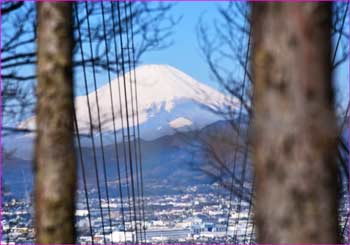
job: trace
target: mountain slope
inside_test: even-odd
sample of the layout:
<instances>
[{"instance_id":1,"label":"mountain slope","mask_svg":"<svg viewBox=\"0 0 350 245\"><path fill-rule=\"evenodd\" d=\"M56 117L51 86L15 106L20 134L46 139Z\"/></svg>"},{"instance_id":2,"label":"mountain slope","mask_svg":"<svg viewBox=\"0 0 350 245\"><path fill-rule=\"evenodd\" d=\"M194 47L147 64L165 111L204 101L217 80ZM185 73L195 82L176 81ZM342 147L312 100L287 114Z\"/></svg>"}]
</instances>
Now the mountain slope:
<instances>
[{"instance_id":1,"label":"mountain slope","mask_svg":"<svg viewBox=\"0 0 350 245\"><path fill-rule=\"evenodd\" d=\"M196 133L191 132L179 133L163 136L152 141L141 140L143 177L146 195L158 195L166 193L180 193L187 188L199 184L209 184L216 181L197 168L209 159L203 159L207 156L201 153L199 149L191 149L192 144L197 142L197 134L204 138L205 135L222 133L226 135L232 133L232 129L228 121L219 121L204 127ZM33 186L33 182L32 161L13 157L15 158L3 159L3 183L7 191L18 197L22 198L27 196L31 193ZM117 192L117 164L114 144L104 145L104 152L106 161L107 177L112 196L115 196ZM93 151L90 144L82 148L82 152L84 161L85 173L89 189L95 196L97 188ZM125 159L123 153L123 143L118 143L118 151L123 189L125 191L126 178L125 175ZM104 179L103 175L102 154L101 147L96 148L98 167L98 171L101 183ZM77 156L78 164L79 182L80 190L82 190L82 182L80 162L79 156ZM237 176L239 176L242 170L240 163L236 165ZM104 190L102 195L105 195Z\"/></svg>"},{"instance_id":2,"label":"mountain slope","mask_svg":"<svg viewBox=\"0 0 350 245\"><path fill-rule=\"evenodd\" d=\"M237 104L228 97L208 86L195 80L189 76L175 68L167 65L144 65L136 68L135 72L137 80L138 105L139 119L141 130L141 138L150 140L165 135L174 134L173 128L200 128L213 122L222 119L207 110L208 108L234 106ZM96 93L97 93L103 132L111 132L113 129L112 110L109 83L86 96L78 96L75 100L76 111L80 133L88 133L90 126L87 99L90 101L93 125L97 128L98 124L98 119ZM126 127L126 104L128 105L129 123L131 125L137 124L137 118L131 116L136 114L136 104L135 99L131 101L131 89L135 98L134 74L133 71L126 73L125 78L120 76L111 82L111 86L114 109L116 130L119 130ZM20 124L20 128L35 129L35 117L32 117ZM127 98L125 101L125 89ZM119 91L122 93L119 98Z\"/></svg>"}]
</instances>

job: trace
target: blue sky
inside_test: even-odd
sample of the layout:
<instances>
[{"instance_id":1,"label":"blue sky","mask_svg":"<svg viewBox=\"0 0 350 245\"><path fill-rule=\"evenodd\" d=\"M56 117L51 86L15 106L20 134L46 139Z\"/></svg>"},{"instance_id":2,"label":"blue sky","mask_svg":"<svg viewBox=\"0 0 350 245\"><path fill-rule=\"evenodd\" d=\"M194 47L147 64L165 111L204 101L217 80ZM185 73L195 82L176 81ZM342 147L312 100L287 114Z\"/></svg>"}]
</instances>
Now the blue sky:
<instances>
[{"instance_id":1,"label":"blue sky","mask_svg":"<svg viewBox=\"0 0 350 245\"><path fill-rule=\"evenodd\" d=\"M168 64L175 67L191 76L199 81L207 84L215 88L219 87L217 83L210 77L209 69L199 48L196 30L200 16L209 24L215 20L220 18L218 11L218 7L224 7L229 3L225 2L177 2L170 13L175 17L182 17L181 21L174 27L172 36L173 44L171 47L161 50L146 53L141 57L140 64ZM337 99L344 108L349 98L349 63L346 62L336 70L334 78L336 90L339 92ZM82 81L81 68L76 72L76 95L80 95L85 94ZM107 74L106 72L97 76L99 87L108 82ZM87 80L92 81L91 71ZM89 91L93 91L93 86L89 86ZM35 69L33 66L27 69Z\"/></svg>"},{"instance_id":2,"label":"blue sky","mask_svg":"<svg viewBox=\"0 0 350 245\"><path fill-rule=\"evenodd\" d=\"M201 15L206 18L206 21L215 19L219 17L217 9L217 6L221 5L225 5L228 3L218 2L182 2L176 4L172 10L174 16L182 16L181 21L174 27L173 44L171 47L164 50L146 53L141 59L141 63L146 64L150 63L157 64L169 64L181 70L199 81L209 84L213 87L218 86L210 80L208 68L201 54L198 44L196 33L196 27Z\"/></svg>"},{"instance_id":3,"label":"blue sky","mask_svg":"<svg viewBox=\"0 0 350 245\"><path fill-rule=\"evenodd\" d=\"M200 16L204 17L207 23L220 17L217 8L228 4L225 2L179 2L172 10L173 16L182 16L181 22L177 24L174 29L174 33L172 38L174 42L172 46L164 50L149 52L143 55L140 64L169 64L181 70L201 82L203 82L213 87L218 87L218 85L210 76L208 67L203 58L198 45L196 30ZM337 68L334 75L335 87L338 92L337 95L337 99L343 107L346 107L349 96L349 62L345 62ZM349 23L349 17L346 22Z\"/></svg>"},{"instance_id":4,"label":"blue sky","mask_svg":"<svg viewBox=\"0 0 350 245\"><path fill-rule=\"evenodd\" d=\"M196 32L196 27L201 15L205 16L206 20L213 20L219 16L217 9L218 5L224 6L228 3L222 2L176 2L173 7L170 14L175 18L182 18L173 28L173 34L170 38L172 45L165 49L147 52L143 54L138 65L147 64L167 64L175 67L196 79L213 87L218 87L218 84L213 81L209 76L209 70L201 54L198 44ZM99 73L97 77L98 88L108 82L108 78L107 73ZM82 83L76 86L76 95L81 95L86 94ZM78 69L76 75L76 81L83 79L81 72L81 69ZM90 69L88 69L89 76L88 81L92 80L92 75Z\"/></svg>"},{"instance_id":5,"label":"blue sky","mask_svg":"<svg viewBox=\"0 0 350 245\"><path fill-rule=\"evenodd\" d=\"M215 88L219 88L218 84L210 75L209 69L201 53L198 42L196 29L201 16L207 25L213 24L215 19L220 19L220 15L218 11L218 7L226 7L228 2L177 2L172 9L170 14L176 17L182 17L179 23L173 27L173 34L171 38L173 45L165 49L147 52L142 56L139 64L167 64L175 67L191 76L199 81L207 84ZM349 99L349 63L345 62L336 70L334 75L335 87L337 91L337 103L342 105L345 108ZM97 77L98 88L108 82L107 73L99 73ZM83 82L76 85L76 95L86 94L83 88ZM80 81L82 78L79 70L76 74L76 81ZM90 83L92 79L90 71L88 71L89 75L88 79ZM89 91L93 91L93 86L89 86ZM112 74L113 78L116 74ZM229 65L232 66L231 62Z\"/></svg>"}]
</instances>

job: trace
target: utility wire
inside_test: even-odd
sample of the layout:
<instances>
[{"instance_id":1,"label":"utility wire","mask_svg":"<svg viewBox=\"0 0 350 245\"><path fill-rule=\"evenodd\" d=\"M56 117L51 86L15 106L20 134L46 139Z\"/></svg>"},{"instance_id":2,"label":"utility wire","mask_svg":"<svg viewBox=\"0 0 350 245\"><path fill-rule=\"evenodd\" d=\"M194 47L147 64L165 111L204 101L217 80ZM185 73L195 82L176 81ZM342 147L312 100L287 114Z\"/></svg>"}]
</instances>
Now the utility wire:
<instances>
[{"instance_id":1,"label":"utility wire","mask_svg":"<svg viewBox=\"0 0 350 245\"><path fill-rule=\"evenodd\" d=\"M129 74L129 82L131 102L132 124L132 128L134 139L133 138L134 148L135 163L136 177L136 184L137 200L139 216L142 221L142 210L141 205L142 205L140 196L141 192L141 187L139 169L140 166L138 164L139 160L138 147L140 145L136 144L139 142L137 139L135 123L135 117L137 115L134 102L134 98L137 100L136 94L134 97L134 93L136 88L136 77L135 66L134 53L133 40L130 41L129 34L129 26L127 21L126 26L126 46L128 58ZM125 2L124 7L125 15L128 16L127 2ZM129 3L130 17L130 23L133 17L131 10L131 3ZM131 60L131 50L133 54L133 63ZM139 237L142 239L142 230ZM130 48L130 42L132 42L132 46ZM132 74L134 75L134 79L132 79ZM133 83L135 86L135 90L133 88ZM131 71L133 67L134 72ZM142 223L140 228L142 229ZM134 67L131 66L134 65Z\"/></svg>"},{"instance_id":2,"label":"utility wire","mask_svg":"<svg viewBox=\"0 0 350 245\"><path fill-rule=\"evenodd\" d=\"M98 124L99 135L102 160L103 173L105 189L106 193L107 204L107 208L109 220L110 232L112 228L111 214L110 207L109 190L107 181L106 165L104 147L101 124L100 111L98 94L97 85L96 72L95 68L95 64L96 63L92 62L93 84L94 84L95 94L96 106L97 110ZM94 60L94 57L92 45L91 31L90 24L90 19L88 15L87 16L87 21L88 33L90 52L92 60ZM85 6L86 14L88 14L88 6L87 2L85 2Z\"/></svg>"},{"instance_id":3,"label":"utility wire","mask_svg":"<svg viewBox=\"0 0 350 245\"><path fill-rule=\"evenodd\" d=\"M142 163L141 146L140 127L138 101L138 90L136 84L137 80L136 75L136 64L134 40L133 16L132 11L132 2L130 2L130 6L129 4L131 19L130 17L131 29L132 50L133 52L133 65L135 84L135 89L136 107L137 127L138 151L139 149L139 164L140 174L141 194L142 210L143 224L143 228L142 226L145 242L146 240L146 235L145 220L144 193L143 176Z\"/></svg>"},{"instance_id":4,"label":"utility wire","mask_svg":"<svg viewBox=\"0 0 350 245\"><path fill-rule=\"evenodd\" d=\"M118 148L116 131L115 118L115 114L113 96L111 82L111 73L109 68L107 71L108 75L109 87L110 97L111 107L113 126L113 130L114 142L117 170L118 181L119 185L120 200L122 215L122 222L124 229L124 234L125 244L126 242L125 220L124 215L123 197L121 181L120 166L119 155ZM109 54L109 50L106 35L107 37L106 30L105 12L104 8L103 1L101 1L102 19L103 26L103 30L105 45L106 50L105 53L107 65L108 68L110 66L109 57L108 52Z\"/></svg>"},{"instance_id":5,"label":"utility wire","mask_svg":"<svg viewBox=\"0 0 350 245\"><path fill-rule=\"evenodd\" d=\"M240 188L242 191L245 180L245 174L247 166L248 156L249 149L248 148L248 144L246 144L246 148L244 152L243 163L243 170L241 176L240 184ZM234 238L237 243L238 229L241 213L242 193L243 192L239 192L238 199L239 197L238 205L236 211L237 214L238 212L238 216L236 219L235 223L236 229L235 228Z\"/></svg>"},{"instance_id":6,"label":"utility wire","mask_svg":"<svg viewBox=\"0 0 350 245\"><path fill-rule=\"evenodd\" d=\"M94 237L92 229L91 215L90 208L88 192L87 187L86 175L85 170L85 166L83 158L81 143L80 138L78 125L75 112L75 110L73 114L74 120L74 125L77 137L78 146L80 163L81 166L83 183L85 197L86 203L86 207L88 212L88 216L89 228L92 244L94 244Z\"/></svg>"},{"instance_id":7,"label":"utility wire","mask_svg":"<svg viewBox=\"0 0 350 245\"><path fill-rule=\"evenodd\" d=\"M248 216L245 229L244 233L244 237L243 242L245 244L247 239L247 235L249 222L249 218L251 215L253 203L252 204L253 200L253 195L255 194L253 194L255 183L255 175L253 176L252 187L251 194L249 200L249 205ZM253 220L252 218L252 222L253 224Z\"/></svg>"},{"instance_id":8,"label":"utility wire","mask_svg":"<svg viewBox=\"0 0 350 245\"><path fill-rule=\"evenodd\" d=\"M103 233L104 243L106 243L105 228L104 221L104 217L102 208L102 204L101 191L99 177L97 162L96 150L95 143L93 135L92 116L91 111L91 107L89 98L89 94L87 82L87 76L86 71L84 54L83 50L83 46L81 40L81 29L78 16L78 10L77 3L74 3L76 20L77 20L78 38L80 50L80 54L82 59L83 68L83 72L85 88L89 116L90 128L90 134L93 151L94 166L95 170L95 175L97 183L97 192L99 200L99 206L101 218L102 226ZM86 10L87 12L87 7Z\"/></svg>"},{"instance_id":9,"label":"utility wire","mask_svg":"<svg viewBox=\"0 0 350 245\"><path fill-rule=\"evenodd\" d=\"M121 55L122 61L122 67L123 77L124 91L125 109L126 115L127 133L128 145L129 165L130 167L131 185L133 204L134 217L135 225L135 233L136 243L138 243L138 231L136 223L136 212L135 191L135 185L134 181L133 164L131 148L131 137L129 121L129 115L128 102L126 85L125 68L125 62L124 57L122 31L123 29L121 23L121 16L120 3L118 0L117 4L118 16L118 22L120 34L119 36L120 38Z\"/></svg>"},{"instance_id":10,"label":"utility wire","mask_svg":"<svg viewBox=\"0 0 350 245\"><path fill-rule=\"evenodd\" d=\"M128 169L127 158L125 137L124 126L123 112L122 101L122 95L119 76L118 77L118 86L119 102L119 106L121 122L121 126L123 149L123 153L125 168L126 186L128 201L129 220L131 227L132 225L132 215L131 210L132 206L131 202L130 191L129 178ZM114 10L114 6L112 1L111 4L112 19L113 29L113 36L115 53L116 65L116 69L119 73L118 58L119 55L118 52L116 36L117 35L115 30L116 28ZM134 242L134 240L132 237L132 241ZM118 34L121 35L121 33ZM124 77L124 72L123 75Z\"/></svg>"},{"instance_id":11,"label":"utility wire","mask_svg":"<svg viewBox=\"0 0 350 245\"><path fill-rule=\"evenodd\" d=\"M253 221L253 226L251 230L250 239L248 244L253 244L253 240L254 234L255 223Z\"/></svg>"}]
</instances>

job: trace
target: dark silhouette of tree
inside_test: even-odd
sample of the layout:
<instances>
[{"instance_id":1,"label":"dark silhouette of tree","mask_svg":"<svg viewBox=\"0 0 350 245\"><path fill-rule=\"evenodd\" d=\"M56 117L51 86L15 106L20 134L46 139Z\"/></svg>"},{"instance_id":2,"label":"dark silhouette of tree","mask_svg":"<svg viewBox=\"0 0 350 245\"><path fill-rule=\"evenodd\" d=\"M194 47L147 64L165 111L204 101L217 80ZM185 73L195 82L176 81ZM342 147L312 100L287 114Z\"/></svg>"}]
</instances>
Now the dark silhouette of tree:
<instances>
[{"instance_id":1,"label":"dark silhouette of tree","mask_svg":"<svg viewBox=\"0 0 350 245\"><path fill-rule=\"evenodd\" d=\"M203 57L209 68L212 79L218 83L228 98L227 104L239 101L243 107L243 119L240 124L238 119L239 109L232 107L211 107L207 109L222 117L231 127L225 129L224 141L227 147L231 143L231 155L236 151L242 156L244 151L248 150L248 165L247 177L243 179L246 184L253 180L254 170L250 163L251 155L251 137L255 137L248 124L252 116L252 88L254 84L250 70L251 52L247 47L251 24L251 8L249 3L241 2L229 2L226 6L218 8L220 16L210 24L204 17L200 19L197 30L198 43ZM235 196L241 196L246 201L245 195L253 195L252 188L241 190L236 186L242 186L240 172L244 164L240 159L235 163L232 158L218 159L216 153L211 146L217 144L217 140L209 140L194 136L195 143L190 144L197 146L191 148L194 153L207 158L197 169L205 173L215 181L219 182L225 189L232 190ZM349 2L338 2L333 4L331 35L333 46L331 58L333 72L349 58L349 25L348 20ZM344 207L343 203L347 201L344 195L349 189L348 141L345 136L348 119L348 107L345 112L341 110L339 104L336 104L338 120L340 127L338 140L339 144L337 158L339 177L339 206ZM342 238L346 237L346 225L341 228ZM246 73L246 84L243 88L244 73ZM218 129L215 134L221 135L222 129ZM246 57L248 57L248 66L245 66ZM229 179L234 181L229 185ZM335 93L341 92L335 89ZM233 138L228 140L229 136Z\"/></svg>"},{"instance_id":2,"label":"dark silhouette of tree","mask_svg":"<svg viewBox=\"0 0 350 245\"><path fill-rule=\"evenodd\" d=\"M35 216L36 242L41 244L52 243L61 244L66 243L75 244L75 231L74 224L76 181L76 169L73 134L73 115L74 111L73 74L72 58L73 52L73 26L72 3L39 2L37 6L37 36L37 76L38 80L36 113L37 133L35 153Z\"/></svg>"},{"instance_id":3,"label":"dark silhouette of tree","mask_svg":"<svg viewBox=\"0 0 350 245\"><path fill-rule=\"evenodd\" d=\"M212 79L220 85L222 90L228 97L227 104L238 101L242 103L244 120L241 120L244 125L240 128L250 128L246 126L252 114L252 89L254 82L251 74L250 65L245 66L246 58L248 54L248 64L250 64L251 54L247 48L247 42L250 31L251 22L250 5L245 2L230 2L224 7L219 8L220 17L210 25L204 18L200 19L197 30L197 34L199 46L204 59L208 66ZM349 39L348 17L349 3L341 2L333 3L332 26L331 34L334 47L338 46L338 48L334 48L332 56L332 70L334 71L348 59L349 48L348 37ZM226 134L235 137L239 137L238 141L242 144L250 144L250 137L251 133L245 134L238 132L239 127L238 118L239 110L235 107L226 106L228 107L208 107L207 109L220 116L231 125L231 134L228 129ZM211 173L212 177L227 186L224 182L232 175L232 169L233 161L226 161L226 165L222 170L218 176L215 171ZM346 154L338 154L339 168L342 174L344 180L348 178L348 170ZM340 134L339 139L341 151L349 151L344 138ZM339 110L339 118L340 124L345 125L344 119L348 114ZM205 146L209 142L205 141L200 142L201 138L198 138L198 145L203 144L202 148L209 148ZM243 84L243 77L244 71L246 74L246 85L242 94ZM207 165L218 165L218 161L214 160L205 164ZM231 140L232 144L232 152L235 148L236 140ZM244 152L244 147L239 148ZM246 149L251 150L250 145ZM210 166L204 167L209 170Z\"/></svg>"},{"instance_id":4,"label":"dark silhouette of tree","mask_svg":"<svg viewBox=\"0 0 350 245\"><path fill-rule=\"evenodd\" d=\"M254 114L253 118L254 140L254 151L253 158L256 181L255 219L257 230L257 242L262 243L338 243L337 186L337 177L336 154L338 133L333 102L331 48L332 3L316 3L253 3L252 12L252 27L253 49L252 72L254 83Z\"/></svg>"}]
</instances>

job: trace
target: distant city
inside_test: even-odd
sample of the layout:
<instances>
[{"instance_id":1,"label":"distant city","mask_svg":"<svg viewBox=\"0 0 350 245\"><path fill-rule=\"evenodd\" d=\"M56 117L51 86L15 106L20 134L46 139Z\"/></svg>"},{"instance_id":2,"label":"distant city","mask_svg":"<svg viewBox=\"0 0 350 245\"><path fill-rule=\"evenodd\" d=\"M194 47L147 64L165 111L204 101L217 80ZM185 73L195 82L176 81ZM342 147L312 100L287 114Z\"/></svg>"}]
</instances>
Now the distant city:
<instances>
[{"instance_id":1,"label":"distant city","mask_svg":"<svg viewBox=\"0 0 350 245\"><path fill-rule=\"evenodd\" d=\"M255 232L252 220L253 213L249 206L248 202L235 199L232 204L229 225L227 229L227 217L230 206L227 193L222 192L222 187L215 183L210 185L206 184L189 187L180 194L175 194L158 196L148 196L144 198L145 206L145 220L144 227L141 227L141 220L137 220L138 228L138 242L155 243L238 243L242 244L255 243ZM94 243L100 244L105 243L128 243L135 242L136 234L131 228L129 207L124 199L124 208L125 228L123 225L120 199L116 198L110 199L111 221L113 227L109 226L107 207L107 201L103 198L102 203L104 218L105 237L103 233L103 229L98 198L91 198L90 204L91 219ZM34 243L33 208L30 198L18 199L7 196L3 201L2 220L3 233L2 238L2 244ZM82 192L79 192L76 213L77 243L84 244L92 243L88 218L88 214ZM349 211L349 204L345 203L340 210L341 218L341 230L346 221L346 215ZM240 204L240 212L235 208ZM348 229L343 236L347 238ZM205 193L198 191L205 189Z\"/></svg>"}]
</instances>

